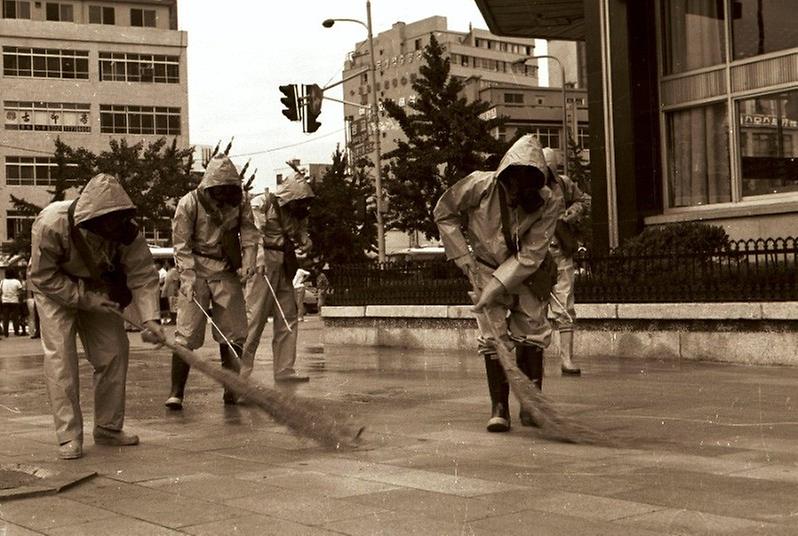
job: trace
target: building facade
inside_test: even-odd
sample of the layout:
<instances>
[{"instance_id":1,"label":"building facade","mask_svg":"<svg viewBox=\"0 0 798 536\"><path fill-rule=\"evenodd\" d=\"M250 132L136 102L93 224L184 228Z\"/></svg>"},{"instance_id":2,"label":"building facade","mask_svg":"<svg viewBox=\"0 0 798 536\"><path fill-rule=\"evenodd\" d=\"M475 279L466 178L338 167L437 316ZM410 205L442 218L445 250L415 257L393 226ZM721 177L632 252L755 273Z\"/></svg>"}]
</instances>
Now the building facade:
<instances>
[{"instance_id":1,"label":"building facade","mask_svg":"<svg viewBox=\"0 0 798 536\"><path fill-rule=\"evenodd\" d=\"M540 38L586 40L589 78L593 192L594 244L612 248L646 226L686 221L702 221L723 226L732 238L760 238L794 236L798 214L798 146L798 34L792 21L796 3L786 0L619 0L523 1L524 14L497 0L476 0L492 31L501 34Z\"/></svg>"},{"instance_id":2,"label":"building facade","mask_svg":"<svg viewBox=\"0 0 798 536\"><path fill-rule=\"evenodd\" d=\"M21 215L13 210L11 195L41 205L49 202L52 179L54 140L59 137L68 145L98 152L108 149L110 140L124 138L131 143L153 141L161 137L176 138L178 146L188 146L188 110L186 60L187 34L177 30L177 0L65 1L58 2L16 0L3 2L0 30L3 58L3 73L0 79L4 123L0 136L0 238L10 240L22 229Z\"/></svg>"}]
</instances>

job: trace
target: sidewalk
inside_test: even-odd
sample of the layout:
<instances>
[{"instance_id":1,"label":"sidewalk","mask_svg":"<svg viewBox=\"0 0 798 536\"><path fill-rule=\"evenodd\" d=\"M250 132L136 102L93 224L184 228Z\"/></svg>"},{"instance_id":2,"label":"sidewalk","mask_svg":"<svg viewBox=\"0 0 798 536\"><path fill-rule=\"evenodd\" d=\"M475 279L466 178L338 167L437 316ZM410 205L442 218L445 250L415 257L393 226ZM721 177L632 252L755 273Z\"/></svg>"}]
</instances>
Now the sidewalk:
<instances>
[{"instance_id":1,"label":"sidewalk","mask_svg":"<svg viewBox=\"0 0 798 536\"><path fill-rule=\"evenodd\" d=\"M41 534L56 535L178 534L385 535L705 535L798 534L798 417L795 403L798 369L738 366L665 360L599 358L579 362L585 374L580 378L561 378L558 363L548 360L544 390L563 412L617 439L621 447L574 445L549 442L516 421L510 434L489 434L484 429L489 410L483 363L471 353L351 347L321 347L322 329L318 316L301 323L299 369L310 374L312 382L295 387L297 394L313 399L326 410L366 425L363 444L357 451L330 451L295 436L252 407L223 407L221 388L192 371L184 413L170 412L162 406L168 390L170 354L150 349L133 333L128 388L127 429L141 435L142 445L124 449L95 446L91 440L90 367L82 361L82 396L87 436L83 460L59 462L42 376L40 342L11 336L0 344L0 464L42 463L97 472L99 476L58 494L0 503L0 536ZM266 334L256 363L255 378L271 387L270 336ZM201 354L218 361L218 349L207 343Z\"/></svg>"}]
</instances>

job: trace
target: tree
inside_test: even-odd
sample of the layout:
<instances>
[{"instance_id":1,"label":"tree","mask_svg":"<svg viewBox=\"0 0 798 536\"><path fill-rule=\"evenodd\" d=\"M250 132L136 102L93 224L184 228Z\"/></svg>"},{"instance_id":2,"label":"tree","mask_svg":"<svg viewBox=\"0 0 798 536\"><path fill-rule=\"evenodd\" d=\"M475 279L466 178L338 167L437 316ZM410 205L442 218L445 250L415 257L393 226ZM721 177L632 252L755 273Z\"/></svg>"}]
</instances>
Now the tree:
<instances>
[{"instance_id":1,"label":"tree","mask_svg":"<svg viewBox=\"0 0 798 536\"><path fill-rule=\"evenodd\" d=\"M566 173L569 178L576 183L582 192L592 195L592 190L589 164L585 159L583 153L584 149L574 141L573 137L567 136L568 158L568 170ZM578 222L577 227L578 236L587 249L591 249L592 243L592 203L587 209Z\"/></svg>"},{"instance_id":2,"label":"tree","mask_svg":"<svg viewBox=\"0 0 798 536\"><path fill-rule=\"evenodd\" d=\"M418 97L407 106L415 112L410 114L391 100L384 103L387 114L397 121L407 140L398 142L398 147L383 156L388 162L389 172L385 178L384 186L391 204L389 219L391 227L407 232L420 231L429 239L439 238L432 212L438 199L445 189L475 170L485 169L487 157L505 152L506 145L491 136L491 130L505 123L504 117L485 120L480 117L491 107L491 103L480 101L469 103L460 94L464 87L463 82L450 76L450 60L443 57L443 49L433 35L422 55L427 63L419 68L420 77L411 84Z\"/></svg>"},{"instance_id":3,"label":"tree","mask_svg":"<svg viewBox=\"0 0 798 536\"><path fill-rule=\"evenodd\" d=\"M318 271L325 263L338 264L364 262L368 260L367 253L375 251L376 239L375 215L364 210L365 198L374 192L372 181L365 161L358 162L352 174L347 174L347 158L337 147L332 156L332 164L319 183L314 184L315 198L310 212L309 231L313 246L310 257L313 267Z\"/></svg>"},{"instance_id":4,"label":"tree","mask_svg":"<svg viewBox=\"0 0 798 536\"><path fill-rule=\"evenodd\" d=\"M56 165L50 173L55 185L48 192L51 197L49 202L64 200L70 188L80 190L95 174L102 172L112 174L118 178L138 210L137 218L143 227L163 226L171 218L178 199L196 185L190 173L193 148L177 148L175 139L170 145L162 138L145 145L142 141L130 146L126 140L111 140L108 150L96 154L83 147L73 148L57 138L53 157ZM28 255L30 251L30 229L33 219L43 208L29 201L12 195L11 199L15 209L27 217L25 226L15 237L12 248L13 252Z\"/></svg>"}]
</instances>

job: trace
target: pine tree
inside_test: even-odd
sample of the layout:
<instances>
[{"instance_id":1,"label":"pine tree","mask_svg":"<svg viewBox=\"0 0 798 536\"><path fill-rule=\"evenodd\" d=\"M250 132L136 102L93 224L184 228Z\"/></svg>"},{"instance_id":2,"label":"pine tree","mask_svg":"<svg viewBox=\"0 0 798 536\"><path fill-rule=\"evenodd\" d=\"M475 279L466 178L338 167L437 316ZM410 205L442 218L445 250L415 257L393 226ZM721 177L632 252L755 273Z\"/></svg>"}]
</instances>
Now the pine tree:
<instances>
[{"instance_id":1,"label":"pine tree","mask_svg":"<svg viewBox=\"0 0 798 536\"><path fill-rule=\"evenodd\" d=\"M313 245L310 257L316 272L326 264L344 264L368 261L368 253L376 250L376 241L375 215L364 210L365 198L374 192L372 179L368 171L366 160L362 160L356 164L352 174L347 173L347 158L337 147L332 156L332 164L321 180L313 186L315 195L310 215L309 232Z\"/></svg>"},{"instance_id":2,"label":"pine tree","mask_svg":"<svg viewBox=\"0 0 798 536\"><path fill-rule=\"evenodd\" d=\"M407 140L398 142L398 148L384 155L389 171L383 182L391 207L388 217L391 227L407 232L420 231L429 239L438 239L438 233L432 212L437 201L445 189L475 170L484 169L487 157L504 152L505 145L491 136L491 130L506 122L503 118L484 120L479 116L491 107L491 103L479 101L469 103L460 95L465 85L458 79L450 76L450 60L444 57L443 48L432 35L429 45L424 49L423 56L427 63L419 68L420 76L411 84L417 95L416 100L407 106L416 113L410 113L390 100L384 103L388 116L397 121Z\"/></svg>"}]
</instances>

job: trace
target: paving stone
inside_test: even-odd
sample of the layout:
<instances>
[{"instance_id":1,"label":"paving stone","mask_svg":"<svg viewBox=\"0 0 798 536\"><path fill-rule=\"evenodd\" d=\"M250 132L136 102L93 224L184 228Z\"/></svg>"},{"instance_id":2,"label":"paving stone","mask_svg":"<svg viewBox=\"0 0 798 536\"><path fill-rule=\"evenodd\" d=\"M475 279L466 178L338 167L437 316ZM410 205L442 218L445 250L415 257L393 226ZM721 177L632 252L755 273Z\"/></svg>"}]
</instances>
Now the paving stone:
<instances>
[{"instance_id":1,"label":"paving stone","mask_svg":"<svg viewBox=\"0 0 798 536\"><path fill-rule=\"evenodd\" d=\"M196 473L148 481L140 482L139 485L179 496L194 497L211 501L222 501L233 498L253 495L272 490L272 486L256 482L204 473Z\"/></svg>"},{"instance_id":2,"label":"paving stone","mask_svg":"<svg viewBox=\"0 0 798 536\"><path fill-rule=\"evenodd\" d=\"M736 531L748 532L764 526L759 522L747 519L715 515L701 511L665 508L655 511L637 515L633 515L617 520L621 524L639 527L687 536L730 534Z\"/></svg>"},{"instance_id":3,"label":"paving stone","mask_svg":"<svg viewBox=\"0 0 798 536\"><path fill-rule=\"evenodd\" d=\"M51 529L47 531L47 535L58 536L107 536L111 535L140 536L180 536L181 532L136 519L119 516L70 526Z\"/></svg>"},{"instance_id":4,"label":"paving stone","mask_svg":"<svg viewBox=\"0 0 798 536\"><path fill-rule=\"evenodd\" d=\"M4 536L38 536L42 534L41 532L37 531L30 530L18 525L10 523L0 520L0 534Z\"/></svg>"},{"instance_id":5,"label":"paving stone","mask_svg":"<svg viewBox=\"0 0 798 536\"><path fill-rule=\"evenodd\" d=\"M586 534L593 536L657 536L674 535L663 532L603 521L593 520L586 527L584 519L557 514L532 510L528 510L521 512L475 521L470 525L475 529L489 532L494 535L500 534L504 536L570 536Z\"/></svg>"},{"instance_id":6,"label":"paving stone","mask_svg":"<svg viewBox=\"0 0 798 536\"><path fill-rule=\"evenodd\" d=\"M0 508L0 519L34 530L42 530L92 521L115 516L112 512L102 508L80 503L66 498L58 497L37 497L4 502Z\"/></svg>"},{"instance_id":7,"label":"paving stone","mask_svg":"<svg viewBox=\"0 0 798 536\"><path fill-rule=\"evenodd\" d=\"M353 536L420 536L433 534L437 536L461 536L465 534L473 536L483 536L496 535L492 531L475 528L471 522L466 521L457 524L445 522L424 517L414 516L403 513L377 513L364 517L342 521L325 523L323 527L345 534Z\"/></svg>"},{"instance_id":8,"label":"paving stone","mask_svg":"<svg viewBox=\"0 0 798 536\"><path fill-rule=\"evenodd\" d=\"M220 535L253 536L331 536L338 534L321 528L297 523L273 517L262 515L249 515L249 516L180 528L181 532L197 536L216 536Z\"/></svg>"},{"instance_id":9,"label":"paving stone","mask_svg":"<svg viewBox=\"0 0 798 536\"><path fill-rule=\"evenodd\" d=\"M326 497L339 498L395 489L394 486L362 479L309 471L305 472L298 471L291 474L276 476L263 480L271 486L300 491L310 489L315 493Z\"/></svg>"}]
</instances>

